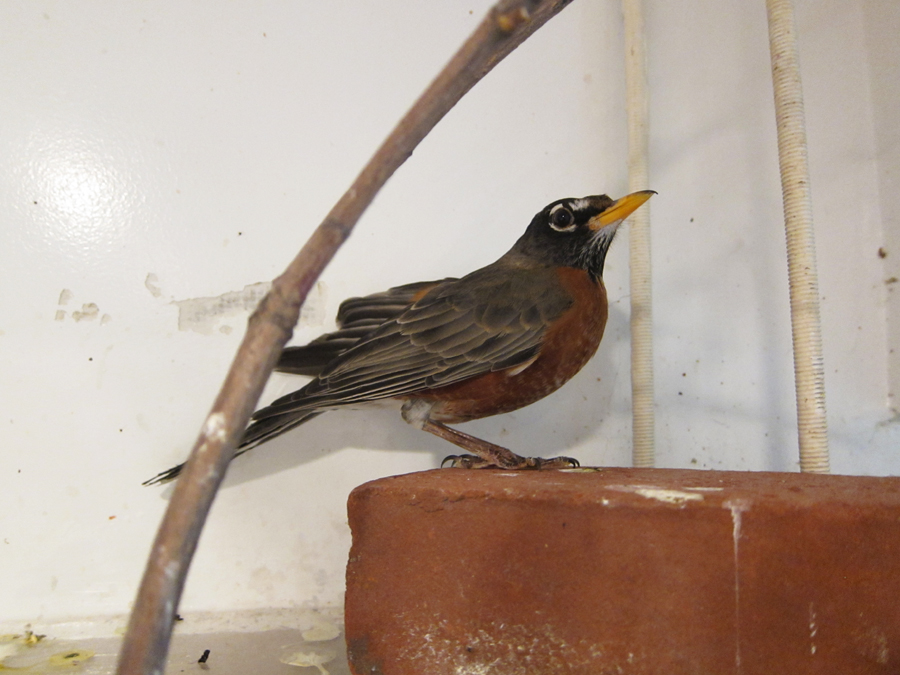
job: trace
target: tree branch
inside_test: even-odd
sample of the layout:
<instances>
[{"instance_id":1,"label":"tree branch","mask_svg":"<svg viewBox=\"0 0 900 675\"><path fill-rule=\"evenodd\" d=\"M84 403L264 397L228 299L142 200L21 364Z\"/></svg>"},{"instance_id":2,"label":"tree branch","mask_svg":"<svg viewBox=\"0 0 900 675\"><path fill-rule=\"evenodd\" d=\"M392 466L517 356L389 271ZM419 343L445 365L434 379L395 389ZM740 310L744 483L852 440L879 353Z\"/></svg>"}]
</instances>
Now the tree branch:
<instances>
[{"instance_id":1,"label":"tree branch","mask_svg":"<svg viewBox=\"0 0 900 675\"><path fill-rule=\"evenodd\" d=\"M348 190L335 205L251 316L246 334L179 479L154 542L128 626L117 669L118 675L161 675L164 669L175 612L202 527L227 467L284 344L290 339L302 304L314 283L379 190L441 118L493 67L572 0L500 0L384 142Z\"/></svg>"}]
</instances>

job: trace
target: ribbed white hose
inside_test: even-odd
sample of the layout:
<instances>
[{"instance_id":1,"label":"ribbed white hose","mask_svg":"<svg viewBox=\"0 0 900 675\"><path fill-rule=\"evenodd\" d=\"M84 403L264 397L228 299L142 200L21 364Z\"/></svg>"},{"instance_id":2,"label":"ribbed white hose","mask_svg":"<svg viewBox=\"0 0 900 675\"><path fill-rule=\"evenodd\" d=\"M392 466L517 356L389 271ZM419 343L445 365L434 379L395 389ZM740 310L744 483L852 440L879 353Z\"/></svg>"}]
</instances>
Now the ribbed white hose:
<instances>
[{"instance_id":1,"label":"ribbed white hose","mask_svg":"<svg viewBox=\"0 0 900 675\"><path fill-rule=\"evenodd\" d=\"M633 465L639 467L653 467L655 460L654 442L655 436L652 327L651 264L649 202L636 211L630 219L631 362L633 431ZM629 151L629 192L648 189L648 103L643 15L641 0L623 0L626 60L626 84Z\"/></svg>"},{"instance_id":2,"label":"ribbed white hose","mask_svg":"<svg viewBox=\"0 0 900 675\"><path fill-rule=\"evenodd\" d=\"M829 462L819 302L803 102L792 0L767 0L767 8L777 127L779 158L783 196L788 259L800 460L801 472L829 473Z\"/></svg>"}]
</instances>

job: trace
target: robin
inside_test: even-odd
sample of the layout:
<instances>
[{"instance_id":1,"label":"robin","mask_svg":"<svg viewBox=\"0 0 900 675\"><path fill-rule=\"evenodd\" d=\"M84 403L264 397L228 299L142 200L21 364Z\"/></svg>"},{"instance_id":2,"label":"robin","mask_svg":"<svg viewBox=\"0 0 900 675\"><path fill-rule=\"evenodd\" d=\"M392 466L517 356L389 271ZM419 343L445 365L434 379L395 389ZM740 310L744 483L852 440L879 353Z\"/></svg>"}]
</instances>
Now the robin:
<instances>
[{"instance_id":1,"label":"robin","mask_svg":"<svg viewBox=\"0 0 900 675\"><path fill-rule=\"evenodd\" d=\"M656 192L645 190L614 200L605 195L561 199L548 205L536 215L514 246L499 260L464 277L410 284L341 303L337 317L338 331L321 336L308 345L285 348L275 370L313 377L305 386L254 413L235 457L329 410L391 399L400 400L403 420L453 443L472 454L450 456L443 463L466 468L495 467L507 469L578 467L578 461L565 457L546 459L522 457L505 448L445 426L516 410L539 400L558 389L585 365L598 348L608 317L608 302L602 276L606 254L621 222ZM179 475L181 464L144 483L162 483Z\"/></svg>"}]
</instances>

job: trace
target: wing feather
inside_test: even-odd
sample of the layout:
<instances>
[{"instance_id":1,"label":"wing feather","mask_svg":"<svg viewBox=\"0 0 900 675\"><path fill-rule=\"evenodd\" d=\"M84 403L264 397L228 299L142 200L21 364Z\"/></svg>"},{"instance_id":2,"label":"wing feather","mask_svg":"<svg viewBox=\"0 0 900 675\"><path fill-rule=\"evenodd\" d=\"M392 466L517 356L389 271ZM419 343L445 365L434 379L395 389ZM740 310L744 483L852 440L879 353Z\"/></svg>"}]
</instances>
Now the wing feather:
<instances>
[{"instance_id":1,"label":"wing feather","mask_svg":"<svg viewBox=\"0 0 900 675\"><path fill-rule=\"evenodd\" d=\"M548 324L567 310L572 301L556 281L552 268L502 268L492 265L459 280L445 280L363 336L322 369L318 376L302 389L280 399L254 415L257 420L283 415L304 415L330 408L407 395L427 389L451 384L479 375L523 364L537 355ZM369 324L380 306L396 312L397 303L378 294L343 303L340 314L345 329ZM409 298L422 293L421 285L401 287L418 291L407 293ZM329 340L350 340L338 331Z\"/></svg>"},{"instance_id":2,"label":"wing feather","mask_svg":"<svg viewBox=\"0 0 900 675\"><path fill-rule=\"evenodd\" d=\"M415 283L392 288L387 291L362 297L349 298L340 305L337 317L338 330L321 336L306 345L288 347L284 349L275 367L276 371L309 376L315 376L347 350L385 323L395 318L410 306L421 295L442 284L457 280L449 278L441 280Z\"/></svg>"}]
</instances>

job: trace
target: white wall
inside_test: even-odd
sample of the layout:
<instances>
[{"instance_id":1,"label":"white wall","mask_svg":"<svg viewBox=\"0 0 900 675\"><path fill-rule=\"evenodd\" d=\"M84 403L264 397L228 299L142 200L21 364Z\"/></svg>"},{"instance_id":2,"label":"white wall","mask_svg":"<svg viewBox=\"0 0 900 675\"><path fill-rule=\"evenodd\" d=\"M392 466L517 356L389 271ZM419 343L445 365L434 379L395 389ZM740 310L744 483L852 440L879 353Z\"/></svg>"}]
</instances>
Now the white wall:
<instances>
[{"instance_id":1,"label":"white wall","mask_svg":"<svg viewBox=\"0 0 900 675\"><path fill-rule=\"evenodd\" d=\"M306 2L206 3L7 1L0 9L0 460L0 621L39 621L127 612L169 490L140 487L141 481L185 458L239 341L247 315L241 301L255 289L212 300L277 276L400 116L485 13L488 2L322 3ZM653 213L658 465L743 470L797 469L786 269L764 3L697 0L691 4L648 1ZM462 274L495 259L511 245L537 210L558 197L626 191L626 159L621 14L618 2L578 0L497 68L445 119L383 191L325 275L294 337L300 343L328 329L340 300L410 281ZM897 234L884 233L883 208L897 216L897 144L892 99L879 92L898 90L894 36L877 18L895 14L891 0L799 1L798 12L817 235L833 469L842 473L888 474L900 472L897 426L889 408L885 268L900 259ZM185 592L185 611L340 603L347 546L345 498L354 485L380 476L435 467L454 448L408 427L389 411L329 414L235 463L212 512ZM597 357L563 391L523 411L466 425L468 430L527 454L570 454L587 464L625 465L630 459L627 233L611 248L606 275L612 306L606 338ZM274 377L266 399L296 386L288 376ZM198 318L185 313L199 307L226 313Z\"/></svg>"}]
</instances>

